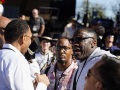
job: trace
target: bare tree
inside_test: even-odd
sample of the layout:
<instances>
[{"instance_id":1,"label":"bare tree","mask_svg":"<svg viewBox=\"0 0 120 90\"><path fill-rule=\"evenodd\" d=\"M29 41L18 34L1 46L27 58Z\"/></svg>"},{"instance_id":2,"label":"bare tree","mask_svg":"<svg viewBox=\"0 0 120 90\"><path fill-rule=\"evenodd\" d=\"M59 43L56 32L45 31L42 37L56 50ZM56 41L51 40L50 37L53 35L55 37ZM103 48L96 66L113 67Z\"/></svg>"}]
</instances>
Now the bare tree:
<instances>
[{"instance_id":1,"label":"bare tree","mask_svg":"<svg viewBox=\"0 0 120 90\"><path fill-rule=\"evenodd\" d=\"M91 4L91 8L94 8L97 12L97 17L101 17L99 18L103 17L102 18L106 17L105 14L105 10L106 10L105 6L101 5L97 3L93 4ZM92 10L93 12L93 9Z\"/></svg>"},{"instance_id":2,"label":"bare tree","mask_svg":"<svg viewBox=\"0 0 120 90\"><path fill-rule=\"evenodd\" d=\"M111 4L111 9L115 15L116 15L119 10L120 13L120 0L117 0L116 4L112 5Z\"/></svg>"}]
</instances>

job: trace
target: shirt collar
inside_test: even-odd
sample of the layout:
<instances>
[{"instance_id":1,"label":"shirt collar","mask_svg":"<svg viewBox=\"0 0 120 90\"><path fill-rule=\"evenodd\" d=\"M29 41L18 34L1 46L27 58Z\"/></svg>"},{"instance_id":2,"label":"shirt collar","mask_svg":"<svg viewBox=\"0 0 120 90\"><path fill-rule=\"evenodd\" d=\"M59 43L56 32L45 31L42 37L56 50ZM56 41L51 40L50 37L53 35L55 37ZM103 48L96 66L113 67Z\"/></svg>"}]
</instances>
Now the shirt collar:
<instances>
[{"instance_id":1,"label":"shirt collar","mask_svg":"<svg viewBox=\"0 0 120 90\"><path fill-rule=\"evenodd\" d=\"M70 74L70 73L73 69L77 69L78 67L77 66L77 62L76 64L73 60L71 64L64 72L63 75L65 75L65 76Z\"/></svg>"},{"instance_id":2,"label":"shirt collar","mask_svg":"<svg viewBox=\"0 0 120 90\"><path fill-rule=\"evenodd\" d=\"M77 69L78 68L77 63L77 62L72 61L71 65L64 71L63 75L65 75L65 76L69 74L70 74L70 73L73 69ZM56 64L56 62L50 69L49 71L52 73L53 73L56 67L55 68Z\"/></svg>"},{"instance_id":3,"label":"shirt collar","mask_svg":"<svg viewBox=\"0 0 120 90\"><path fill-rule=\"evenodd\" d=\"M13 50L14 52L19 54L20 55L24 56L19 50L11 44L3 44L3 48L9 48ZM24 58L25 58L26 57L24 57Z\"/></svg>"}]
</instances>

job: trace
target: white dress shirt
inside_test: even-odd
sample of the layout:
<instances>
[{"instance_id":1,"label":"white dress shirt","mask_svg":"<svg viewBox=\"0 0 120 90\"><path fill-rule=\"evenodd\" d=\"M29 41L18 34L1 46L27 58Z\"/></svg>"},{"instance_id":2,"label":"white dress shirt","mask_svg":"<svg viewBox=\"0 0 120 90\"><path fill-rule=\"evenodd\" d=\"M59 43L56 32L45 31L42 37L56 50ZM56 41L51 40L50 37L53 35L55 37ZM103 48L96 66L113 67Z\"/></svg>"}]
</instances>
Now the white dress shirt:
<instances>
[{"instance_id":1,"label":"white dress shirt","mask_svg":"<svg viewBox=\"0 0 120 90\"><path fill-rule=\"evenodd\" d=\"M40 73L40 69L38 64L36 60L34 59L31 60L32 63L29 63L30 72L31 72L32 81L35 80L36 76L35 73L41 74Z\"/></svg>"},{"instance_id":2,"label":"white dress shirt","mask_svg":"<svg viewBox=\"0 0 120 90\"><path fill-rule=\"evenodd\" d=\"M10 44L4 44L3 48L4 49L0 50L0 90L34 90L34 89L30 73L30 70L29 65L27 61L23 55L22 55L20 51ZM38 90L39 87L39 90L46 90L47 86L46 88L45 84L41 83L39 83L36 90ZM41 89L41 87L42 85L43 86L42 88L44 89Z\"/></svg>"}]
</instances>

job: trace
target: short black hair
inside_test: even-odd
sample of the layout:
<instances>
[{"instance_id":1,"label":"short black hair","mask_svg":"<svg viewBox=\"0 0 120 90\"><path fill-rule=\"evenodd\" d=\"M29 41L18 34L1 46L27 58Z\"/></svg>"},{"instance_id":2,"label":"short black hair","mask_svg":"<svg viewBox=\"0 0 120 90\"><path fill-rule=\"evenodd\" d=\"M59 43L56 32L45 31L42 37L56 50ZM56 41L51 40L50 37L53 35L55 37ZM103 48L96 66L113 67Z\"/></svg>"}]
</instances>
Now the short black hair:
<instances>
[{"instance_id":1,"label":"short black hair","mask_svg":"<svg viewBox=\"0 0 120 90\"><path fill-rule=\"evenodd\" d=\"M57 39L59 40L58 41L61 39L67 39L71 45L72 39L70 39L67 37L61 37Z\"/></svg>"},{"instance_id":2,"label":"short black hair","mask_svg":"<svg viewBox=\"0 0 120 90\"><path fill-rule=\"evenodd\" d=\"M5 29L5 35L4 35L6 43L7 42L12 43L18 40L23 34L28 32L29 28L29 27L26 21L20 19L16 19L14 20L13 20L9 23L8 24Z\"/></svg>"},{"instance_id":3,"label":"short black hair","mask_svg":"<svg viewBox=\"0 0 120 90\"><path fill-rule=\"evenodd\" d=\"M115 57L110 57L106 55L105 54L102 58L103 63L99 66L96 70L100 76L103 84L105 85L103 85L104 89L105 90L120 90L120 60Z\"/></svg>"},{"instance_id":4,"label":"short black hair","mask_svg":"<svg viewBox=\"0 0 120 90\"><path fill-rule=\"evenodd\" d=\"M85 31L90 35L97 41L97 32L96 34L95 30L92 29L87 27L80 27L80 29L79 27L75 33L77 34L78 33L79 35L79 31L84 30Z\"/></svg>"}]
</instances>

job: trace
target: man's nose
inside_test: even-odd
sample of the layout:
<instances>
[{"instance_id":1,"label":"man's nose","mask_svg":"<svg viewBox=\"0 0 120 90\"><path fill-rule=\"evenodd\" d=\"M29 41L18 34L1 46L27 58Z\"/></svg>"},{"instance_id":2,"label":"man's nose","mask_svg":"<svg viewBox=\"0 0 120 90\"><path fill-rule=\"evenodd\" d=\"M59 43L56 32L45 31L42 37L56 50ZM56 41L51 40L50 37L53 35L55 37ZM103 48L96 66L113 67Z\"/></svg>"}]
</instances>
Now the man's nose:
<instances>
[{"instance_id":1,"label":"man's nose","mask_svg":"<svg viewBox=\"0 0 120 90\"><path fill-rule=\"evenodd\" d=\"M64 53L65 51L62 47L60 50L60 53Z\"/></svg>"}]
</instances>

